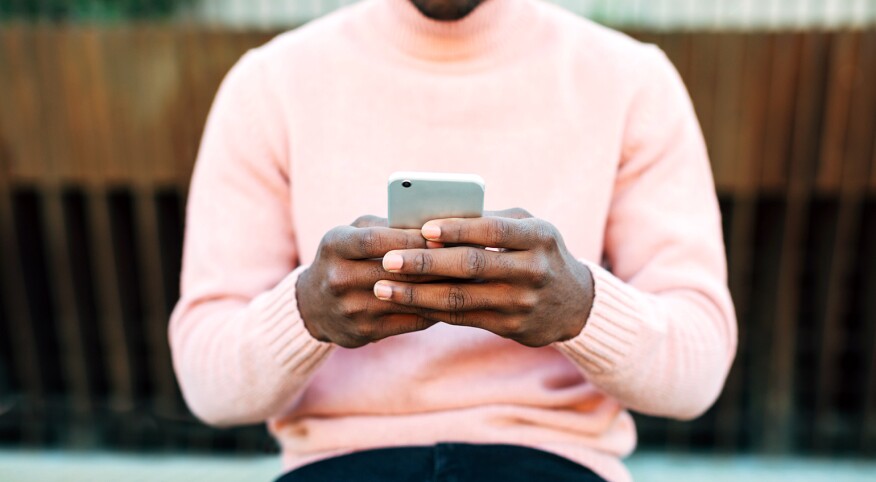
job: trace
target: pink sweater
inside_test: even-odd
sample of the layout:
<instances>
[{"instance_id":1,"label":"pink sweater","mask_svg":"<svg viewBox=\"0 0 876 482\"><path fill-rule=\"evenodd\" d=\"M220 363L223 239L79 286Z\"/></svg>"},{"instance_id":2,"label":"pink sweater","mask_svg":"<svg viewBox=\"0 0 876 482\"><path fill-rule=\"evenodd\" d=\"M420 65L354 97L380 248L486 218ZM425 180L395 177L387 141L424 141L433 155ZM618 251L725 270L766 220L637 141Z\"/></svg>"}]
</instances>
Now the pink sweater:
<instances>
[{"instance_id":1,"label":"pink sweater","mask_svg":"<svg viewBox=\"0 0 876 482\"><path fill-rule=\"evenodd\" d=\"M267 422L282 448L285 470L329 456L369 448L450 441L520 444L571 458L614 482L630 479L620 459L634 450L637 433L628 410L688 420L704 412L718 396L735 353L736 323L727 285L720 216L703 138L681 79L661 51L537 0L489 0L460 22L434 22L420 15L407 0L365 0L286 34L247 54L224 80L209 118L190 190L181 298L169 325L174 364L185 398L195 414L210 424L227 425ZM571 252L595 275L595 301L585 327L577 338L540 349L528 348L481 330L443 325L351 350L314 340L306 329L296 307L296 276L311 263L324 232L364 214L386 215L386 179L395 170L476 172L486 179L486 209L522 207L557 226Z\"/></svg>"}]
</instances>

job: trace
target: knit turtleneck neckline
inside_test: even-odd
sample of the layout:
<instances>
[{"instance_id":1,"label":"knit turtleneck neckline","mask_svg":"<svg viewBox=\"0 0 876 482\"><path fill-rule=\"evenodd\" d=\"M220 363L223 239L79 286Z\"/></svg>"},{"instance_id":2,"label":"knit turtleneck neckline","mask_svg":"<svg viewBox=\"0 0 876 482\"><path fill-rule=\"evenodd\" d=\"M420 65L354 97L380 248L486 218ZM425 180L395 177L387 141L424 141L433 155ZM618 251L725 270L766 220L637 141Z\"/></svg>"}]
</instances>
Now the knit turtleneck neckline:
<instances>
[{"instance_id":1,"label":"knit turtleneck neckline","mask_svg":"<svg viewBox=\"0 0 876 482\"><path fill-rule=\"evenodd\" d=\"M371 13L369 21L373 23L372 28L377 29L379 35L405 54L419 59L433 61L465 61L482 60L501 53L504 49L519 42L528 28L526 10L530 6L527 0L486 0L461 20L445 21L431 19L422 14L410 0L371 0Z\"/></svg>"}]
</instances>

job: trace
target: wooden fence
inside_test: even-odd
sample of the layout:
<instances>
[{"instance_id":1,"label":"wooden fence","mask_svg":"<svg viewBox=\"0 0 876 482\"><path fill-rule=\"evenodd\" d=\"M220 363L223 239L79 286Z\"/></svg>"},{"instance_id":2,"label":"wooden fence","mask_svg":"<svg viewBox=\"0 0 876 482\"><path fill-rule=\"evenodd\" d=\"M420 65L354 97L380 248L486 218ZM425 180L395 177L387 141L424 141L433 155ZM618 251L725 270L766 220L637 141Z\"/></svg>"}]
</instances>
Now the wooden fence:
<instances>
[{"instance_id":1,"label":"wooden fence","mask_svg":"<svg viewBox=\"0 0 876 482\"><path fill-rule=\"evenodd\" d=\"M141 24L122 28L0 25L0 443L76 447L110 446L271 451L272 444L261 427L219 431L202 426L185 410L173 376L166 339L167 318L176 299L185 193L206 114L221 78L243 51L264 42L272 35ZM690 424L637 416L643 446L684 450L799 452L876 454L876 32L636 34L659 45L671 56L688 84L709 144L723 211L733 291L740 320L740 353L723 396L709 414Z\"/></svg>"}]
</instances>

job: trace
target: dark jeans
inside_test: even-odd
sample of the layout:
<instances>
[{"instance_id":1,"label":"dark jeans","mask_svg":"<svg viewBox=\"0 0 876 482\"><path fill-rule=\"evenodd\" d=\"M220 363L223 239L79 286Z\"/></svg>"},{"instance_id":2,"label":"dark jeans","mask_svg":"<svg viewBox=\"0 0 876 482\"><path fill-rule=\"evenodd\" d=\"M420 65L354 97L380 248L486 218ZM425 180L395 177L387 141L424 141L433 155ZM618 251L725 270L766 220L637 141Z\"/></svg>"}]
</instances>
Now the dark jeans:
<instances>
[{"instance_id":1,"label":"dark jeans","mask_svg":"<svg viewBox=\"0 0 876 482\"><path fill-rule=\"evenodd\" d=\"M555 482L606 482L602 478L586 468L560 456L529 448L509 445L476 445L453 443L444 443L433 446L388 448L364 451L320 461L307 465L281 476L276 482L346 481L351 482L524 482L550 481Z\"/></svg>"}]
</instances>

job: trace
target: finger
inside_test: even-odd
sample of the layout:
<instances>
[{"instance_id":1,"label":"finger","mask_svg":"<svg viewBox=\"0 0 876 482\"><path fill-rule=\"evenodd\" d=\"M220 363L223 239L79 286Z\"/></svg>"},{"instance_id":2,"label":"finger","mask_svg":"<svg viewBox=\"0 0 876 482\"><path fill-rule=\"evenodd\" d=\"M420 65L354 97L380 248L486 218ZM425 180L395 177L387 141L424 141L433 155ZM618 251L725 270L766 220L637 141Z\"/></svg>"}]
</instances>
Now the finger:
<instances>
[{"instance_id":1,"label":"finger","mask_svg":"<svg viewBox=\"0 0 876 482\"><path fill-rule=\"evenodd\" d=\"M533 274L536 267L532 266L527 253L519 252L511 252L503 253L482 248L462 247L453 247L441 249L420 249L391 251L384 256L382 266L388 273L439 276L462 279L509 280Z\"/></svg>"},{"instance_id":2,"label":"finger","mask_svg":"<svg viewBox=\"0 0 876 482\"><path fill-rule=\"evenodd\" d=\"M501 217L483 217L479 218L456 218L428 221L421 230L422 235L429 241L451 244L468 244L489 247L522 250L528 249L548 243L556 237L553 227L548 223L536 218L517 219Z\"/></svg>"},{"instance_id":3,"label":"finger","mask_svg":"<svg viewBox=\"0 0 876 482\"><path fill-rule=\"evenodd\" d=\"M507 311L514 311L517 303L511 295L512 291L509 287L503 285L489 284L459 283L445 283L423 284L381 281L375 284L374 293L377 298L384 301L389 301L404 306L427 310L449 312L492 310Z\"/></svg>"},{"instance_id":4,"label":"finger","mask_svg":"<svg viewBox=\"0 0 876 482\"><path fill-rule=\"evenodd\" d=\"M382 227L372 227L358 228L350 226L340 226L329 232L323 240L323 246L337 256L346 259L369 259L383 257L390 250L426 248L425 240L417 230L405 230Z\"/></svg>"},{"instance_id":5,"label":"finger","mask_svg":"<svg viewBox=\"0 0 876 482\"><path fill-rule=\"evenodd\" d=\"M482 328L505 337L504 331L505 319L509 316L495 311L479 310L474 311L449 312L443 311L423 311L422 316L432 321L445 323L450 325Z\"/></svg>"},{"instance_id":6,"label":"finger","mask_svg":"<svg viewBox=\"0 0 876 482\"><path fill-rule=\"evenodd\" d=\"M445 281L450 279L446 276L394 273L386 271L383 267L381 260L353 260L345 262L341 268L347 270L350 281L351 288L358 288L370 290L376 282L383 280L404 282L411 283L429 283L439 281Z\"/></svg>"},{"instance_id":7,"label":"finger","mask_svg":"<svg viewBox=\"0 0 876 482\"><path fill-rule=\"evenodd\" d=\"M373 215L364 215L356 219L351 225L358 228L371 227L388 227L388 219Z\"/></svg>"},{"instance_id":8,"label":"finger","mask_svg":"<svg viewBox=\"0 0 876 482\"><path fill-rule=\"evenodd\" d=\"M393 336L425 330L437 323L439 321L426 318L422 316L414 314L389 314L381 317L375 324L374 332L370 337L372 341L378 341Z\"/></svg>"},{"instance_id":9,"label":"finger","mask_svg":"<svg viewBox=\"0 0 876 482\"><path fill-rule=\"evenodd\" d=\"M373 287L369 290L361 290L354 292L348 293L334 305L334 309L336 314L349 319L372 318L389 315L401 314L416 315L422 315L424 309L414 306L405 305L375 297Z\"/></svg>"},{"instance_id":10,"label":"finger","mask_svg":"<svg viewBox=\"0 0 876 482\"><path fill-rule=\"evenodd\" d=\"M485 211L483 216L494 217L502 217L516 219L524 219L534 217L529 212L524 209L520 208L513 208L497 211Z\"/></svg>"}]
</instances>

